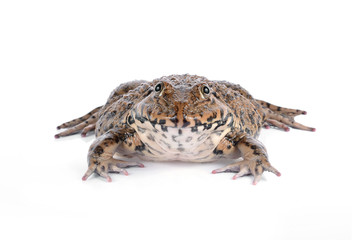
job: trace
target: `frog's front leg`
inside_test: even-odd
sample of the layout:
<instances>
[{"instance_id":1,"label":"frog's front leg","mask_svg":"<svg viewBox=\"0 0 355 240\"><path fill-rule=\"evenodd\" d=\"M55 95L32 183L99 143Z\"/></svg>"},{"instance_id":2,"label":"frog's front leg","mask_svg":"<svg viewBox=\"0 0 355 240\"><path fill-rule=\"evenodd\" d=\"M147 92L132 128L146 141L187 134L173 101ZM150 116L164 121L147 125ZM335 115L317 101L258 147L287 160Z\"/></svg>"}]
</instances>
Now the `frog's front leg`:
<instances>
[{"instance_id":1,"label":"frog's front leg","mask_svg":"<svg viewBox=\"0 0 355 240\"><path fill-rule=\"evenodd\" d=\"M128 172L123 168L129 167L133 167L137 166L140 167L144 167L144 165L140 163L135 162L131 162L120 160L114 159L113 156L117 148L127 137L128 133L126 128L120 128L118 129L112 129L106 133L97 138L90 147L88 155L88 169L82 178L85 181L91 175L95 172L102 177L106 178L107 182L111 182L112 180L108 173L112 172L117 173L122 173L128 176Z\"/></svg>"},{"instance_id":2,"label":"frog's front leg","mask_svg":"<svg viewBox=\"0 0 355 240\"><path fill-rule=\"evenodd\" d=\"M229 165L225 167L212 171L212 173L231 172L237 172L232 179L236 179L243 176L252 174L254 177L253 184L256 185L259 181L264 171L269 171L273 173L278 176L281 176L280 172L273 167L269 162L267 153L265 148L261 142L254 138L250 136L244 136L239 140L235 142L232 140L226 148L230 151L240 151L243 160ZM220 145L216 147L218 148L225 149L226 146ZM228 146L231 146L234 145L234 149Z\"/></svg>"}]
</instances>

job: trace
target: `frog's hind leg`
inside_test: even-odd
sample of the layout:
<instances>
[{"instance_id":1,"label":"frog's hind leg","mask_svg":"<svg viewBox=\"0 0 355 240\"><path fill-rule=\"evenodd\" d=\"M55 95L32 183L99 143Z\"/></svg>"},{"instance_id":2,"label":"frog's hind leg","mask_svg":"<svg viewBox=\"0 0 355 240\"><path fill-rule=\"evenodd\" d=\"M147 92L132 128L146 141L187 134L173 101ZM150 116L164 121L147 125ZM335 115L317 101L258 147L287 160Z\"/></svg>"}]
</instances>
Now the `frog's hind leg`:
<instances>
[{"instance_id":1,"label":"frog's hind leg","mask_svg":"<svg viewBox=\"0 0 355 240\"><path fill-rule=\"evenodd\" d=\"M91 119L94 115L96 118L95 114L99 112L99 110L103 107L101 106L94 109L85 115L83 116L72 120L64 123L58 126L57 129L59 130L61 129L73 127L83 122L84 122L91 117Z\"/></svg>"},{"instance_id":2,"label":"frog's hind leg","mask_svg":"<svg viewBox=\"0 0 355 240\"><path fill-rule=\"evenodd\" d=\"M58 138L71 135L77 133L81 130L82 130L82 137L85 137L88 132L91 131L95 130L96 123L98 119L99 112L97 110L95 113L86 118L88 114L86 116L85 114L85 119L83 118L78 118L82 120L79 121L81 122L77 121L77 124L72 126L72 127L67 128L67 129L60 133L55 135L55 138ZM72 121L76 121L78 119L76 119Z\"/></svg>"},{"instance_id":3,"label":"frog's hind leg","mask_svg":"<svg viewBox=\"0 0 355 240\"><path fill-rule=\"evenodd\" d=\"M266 122L278 128L285 129L283 130L287 131L290 129L287 127L291 127L297 129L308 131L313 131L313 133L316 129L315 128L306 126L299 123L294 120L294 117L283 114L276 113L268 109L266 115Z\"/></svg>"},{"instance_id":4,"label":"frog's hind leg","mask_svg":"<svg viewBox=\"0 0 355 240\"><path fill-rule=\"evenodd\" d=\"M271 104L265 101L259 100L255 100L264 107L269 109L274 112L278 114L284 114L293 117L303 114L304 115L308 114L306 113L308 112L301 110L297 109L293 109L287 108L282 107Z\"/></svg>"},{"instance_id":5,"label":"frog's hind leg","mask_svg":"<svg viewBox=\"0 0 355 240\"><path fill-rule=\"evenodd\" d=\"M307 131L315 131L315 128L309 127L301 124L295 121L294 118L295 117L302 114L306 116L307 112L302 110L286 108L274 105L264 101L260 100L256 100L257 103L261 105L264 111L265 115L265 118L264 127L269 129L270 125L275 127L279 129L283 129L285 131L289 131L289 127Z\"/></svg>"}]
</instances>

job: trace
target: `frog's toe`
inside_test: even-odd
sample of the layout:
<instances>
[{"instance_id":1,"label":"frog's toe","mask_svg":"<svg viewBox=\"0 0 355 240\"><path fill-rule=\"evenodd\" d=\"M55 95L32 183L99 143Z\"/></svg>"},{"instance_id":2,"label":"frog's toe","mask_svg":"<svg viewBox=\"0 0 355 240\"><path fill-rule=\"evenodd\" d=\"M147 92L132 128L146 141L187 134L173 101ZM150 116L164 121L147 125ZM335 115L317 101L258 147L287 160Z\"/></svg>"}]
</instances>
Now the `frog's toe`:
<instances>
[{"instance_id":1,"label":"frog's toe","mask_svg":"<svg viewBox=\"0 0 355 240\"><path fill-rule=\"evenodd\" d=\"M264 171L268 171L273 173L279 177L281 174L280 172L270 165L270 163L266 162L262 162L262 163L257 161L256 164L252 162L249 166L250 171L254 177L253 181L253 185L256 185L260 180Z\"/></svg>"},{"instance_id":2,"label":"frog's toe","mask_svg":"<svg viewBox=\"0 0 355 240\"><path fill-rule=\"evenodd\" d=\"M93 174L97 166L97 165L93 163L91 164L90 164L87 170L82 178L83 181L86 181L88 178L89 177Z\"/></svg>"},{"instance_id":3,"label":"frog's toe","mask_svg":"<svg viewBox=\"0 0 355 240\"><path fill-rule=\"evenodd\" d=\"M269 110L268 113L267 117L266 122L278 128L282 129L286 131L289 131L289 127L291 127L297 129L308 131L315 131L315 128L306 126L299 123L295 121L293 116L289 116L281 114L275 113Z\"/></svg>"},{"instance_id":4,"label":"frog's toe","mask_svg":"<svg viewBox=\"0 0 355 240\"><path fill-rule=\"evenodd\" d=\"M123 168L134 167L144 167L144 165L140 163L136 162L131 162L119 160L111 158L111 159L98 162L92 163L89 165L88 169L82 178L83 181L86 181L94 172L96 173L107 180L107 182L112 182L112 180L110 176L109 177L109 173L118 173L123 174L127 176L129 173Z\"/></svg>"},{"instance_id":5,"label":"frog's toe","mask_svg":"<svg viewBox=\"0 0 355 240\"><path fill-rule=\"evenodd\" d=\"M234 175L232 179L234 180L238 178L246 175L250 175L250 170L246 167L245 167L241 169L238 173Z\"/></svg>"},{"instance_id":6,"label":"frog's toe","mask_svg":"<svg viewBox=\"0 0 355 240\"><path fill-rule=\"evenodd\" d=\"M271 172L275 174L276 176L280 177L281 175L281 173L275 168L269 164L264 164L263 167L265 171Z\"/></svg>"},{"instance_id":7,"label":"frog's toe","mask_svg":"<svg viewBox=\"0 0 355 240\"><path fill-rule=\"evenodd\" d=\"M112 159L115 160L115 165L120 168L138 167L144 168L143 167L145 166L141 163L132 161L127 161Z\"/></svg>"},{"instance_id":8,"label":"frog's toe","mask_svg":"<svg viewBox=\"0 0 355 240\"><path fill-rule=\"evenodd\" d=\"M281 173L273 167L271 166L269 162L261 160L243 160L229 165L225 167L217 169L212 171L213 174L217 173L230 172L236 172L236 174L231 178L234 180L241 177L249 175L253 175L254 177L253 181L253 185L256 185L260 180L264 171L268 171L273 173L278 176L281 176Z\"/></svg>"},{"instance_id":9,"label":"frog's toe","mask_svg":"<svg viewBox=\"0 0 355 240\"><path fill-rule=\"evenodd\" d=\"M85 115L79 118L75 119L72 120L64 123L58 126L57 125L57 130L73 127L83 122L84 122L90 118L94 119L96 118L97 120L99 110L103 107L101 106L94 109Z\"/></svg>"},{"instance_id":10,"label":"frog's toe","mask_svg":"<svg viewBox=\"0 0 355 240\"><path fill-rule=\"evenodd\" d=\"M232 172L239 172L240 170L241 162L236 162L236 163L228 165L224 167L217 169L213 170L212 173L213 174L219 173Z\"/></svg>"},{"instance_id":11,"label":"frog's toe","mask_svg":"<svg viewBox=\"0 0 355 240\"><path fill-rule=\"evenodd\" d=\"M82 178L83 181L86 181L94 172L98 174L100 176L106 179L107 182L112 182L112 178L109 176L109 172L114 173L123 173L124 175L128 175L128 172L124 169L118 167L114 164L108 163L102 163L98 164L90 164L90 167L89 165L88 169Z\"/></svg>"},{"instance_id":12,"label":"frog's toe","mask_svg":"<svg viewBox=\"0 0 355 240\"><path fill-rule=\"evenodd\" d=\"M109 172L118 173L122 173L127 176L130 174L125 170L125 169L117 167L116 165L111 165L109 168Z\"/></svg>"},{"instance_id":13,"label":"frog's toe","mask_svg":"<svg viewBox=\"0 0 355 240\"><path fill-rule=\"evenodd\" d=\"M271 125L280 129L282 129L287 132L290 130L288 126L287 125L280 122L276 120L272 119L268 119L265 121Z\"/></svg>"},{"instance_id":14,"label":"frog's toe","mask_svg":"<svg viewBox=\"0 0 355 240\"><path fill-rule=\"evenodd\" d=\"M112 180L110 176L109 176L107 172L101 171L96 172L102 177L106 179L108 183L109 182L112 182Z\"/></svg>"},{"instance_id":15,"label":"frog's toe","mask_svg":"<svg viewBox=\"0 0 355 240\"><path fill-rule=\"evenodd\" d=\"M83 132L85 137L86 135L86 133L94 129L95 129L95 125L96 119L90 119L86 121L74 126L74 127L67 128L67 129L55 135L55 138L63 137L75 134L79 132L79 131L83 131L82 134ZM82 135L83 137L83 134Z\"/></svg>"},{"instance_id":16,"label":"frog's toe","mask_svg":"<svg viewBox=\"0 0 355 240\"><path fill-rule=\"evenodd\" d=\"M294 117L302 114L305 115L307 114L307 112L303 110L287 108L282 107L271 104L262 100L255 100L265 108L270 109L270 110L279 114L282 114L287 115L291 117Z\"/></svg>"},{"instance_id":17,"label":"frog's toe","mask_svg":"<svg viewBox=\"0 0 355 240\"><path fill-rule=\"evenodd\" d=\"M96 123L93 123L87 126L82 130L81 135L82 137L86 137L88 132L94 131L96 126Z\"/></svg>"}]
</instances>

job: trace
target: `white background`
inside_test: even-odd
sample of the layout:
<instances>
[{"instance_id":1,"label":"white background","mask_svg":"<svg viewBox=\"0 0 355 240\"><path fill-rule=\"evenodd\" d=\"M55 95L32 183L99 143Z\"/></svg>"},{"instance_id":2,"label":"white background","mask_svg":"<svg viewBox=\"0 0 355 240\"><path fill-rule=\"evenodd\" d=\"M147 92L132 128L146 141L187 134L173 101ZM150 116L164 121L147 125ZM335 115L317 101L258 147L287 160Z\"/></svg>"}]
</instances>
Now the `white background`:
<instances>
[{"instance_id":1,"label":"white background","mask_svg":"<svg viewBox=\"0 0 355 240\"><path fill-rule=\"evenodd\" d=\"M354 1L301 0L297 1L192 1L18 1L0 1L1 158L0 189L0 239L255 239L350 239L352 230L352 204L354 160L353 132L354 118L354 87L349 84L354 81L355 51L354 45L355 13ZM83 139L79 135L55 140L56 126L84 114L105 102L111 90L123 82L138 79L151 80L165 75L186 73L197 74L211 79L226 80L241 84L255 97L283 106L307 110L309 115L297 117L298 122L318 128L316 133L292 130L288 133L274 130L263 130L260 139L267 147L271 163L283 174L280 178L266 172L260 183L253 187L251 176L232 181L233 174L209 174L213 169L221 167L228 163L191 164L187 163L144 163L146 168L128 168L130 176L112 175L113 183L107 183L99 177L92 177L85 183L81 178L86 169L86 155L93 136Z\"/></svg>"}]
</instances>

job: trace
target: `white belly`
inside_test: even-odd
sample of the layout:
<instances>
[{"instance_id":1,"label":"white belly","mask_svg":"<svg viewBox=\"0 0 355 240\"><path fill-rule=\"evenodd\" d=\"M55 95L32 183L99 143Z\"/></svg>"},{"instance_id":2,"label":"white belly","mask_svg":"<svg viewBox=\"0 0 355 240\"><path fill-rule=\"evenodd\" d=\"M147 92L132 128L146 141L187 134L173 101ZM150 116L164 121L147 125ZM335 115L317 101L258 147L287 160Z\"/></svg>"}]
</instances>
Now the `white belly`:
<instances>
[{"instance_id":1,"label":"white belly","mask_svg":"<svg viewBox=\"0 0 355 240\"><path fill-rule=\"evenodd\" d=\"M204 126L200 126L193 130L189 127L183 128L169 127L162 129L160 125L156 125L155 128L149 125L148 127L144 126L136 127L136 130L141 140L145 145L146 150L144 154L141 158L145 160L160 161L176 161L199 162L209 162L215 160L215 154L212 152L224 137L231 129L224 127L225 128L220 127L214 130L218 123L214 123L210 129L204 130Z\"/></svg>"}]
</instances>

